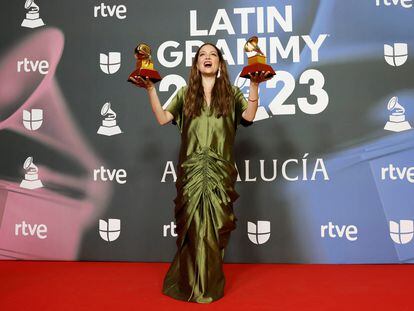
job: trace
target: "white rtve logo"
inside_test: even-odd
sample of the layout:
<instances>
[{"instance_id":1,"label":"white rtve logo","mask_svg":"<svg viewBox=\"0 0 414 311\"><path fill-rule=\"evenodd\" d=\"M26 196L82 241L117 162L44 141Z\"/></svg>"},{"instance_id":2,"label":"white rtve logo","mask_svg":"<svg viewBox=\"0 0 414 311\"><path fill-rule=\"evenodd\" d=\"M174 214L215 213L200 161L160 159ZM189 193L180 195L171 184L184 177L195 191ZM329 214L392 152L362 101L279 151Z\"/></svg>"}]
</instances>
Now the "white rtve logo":
<instances>
[{"instance_id":1,"label":"white rtve logo","mask_svg":"<svg viewBox=\"0 0 414 311\"><path fill-rule=\"evenodd\" d=\"M257 224L256 224L252 222L248 222L247 225L248 236L251 242L255 244L263 244L267 242L269 240L270 236L270 221L257 221Z\"/></svg>"},{"instance_id":2,"label":"white rtve logo","mask_svg":"<svg viewBox=\"0 0 414 311\"><path fill-rule=\"evenodd\" d=\"M399 223L394 221L390 221L389 224L390 234L391 238L395 243L400 244L405 244L409 243L412 239L414 235L414 221L412 220L400 220Z\"/></svg>"},{"instance_id":3,"label":"white rtve logo","mask_svg":"<svg viewBox=\"0 0 414 311\"><path fill-rule=\"evenodd\" d=\"M107 74L113 74L117 72L120 68L121 66L121 53L117 52L109 52L108 55L104 54L105 53L100 53L100 67L103 72Z\"/></svg>"},{"instance_id":4,"label":"white rtve logo","mask_svg":"<svg viewBox=\"0 0 414 311\"><path fill-rule=\"evenodd\" d=\"M163 228L163 237L167 237L168 236L168 232L173 237L177 237L176 229L176 225L172 220L171 223L168 225L164 225Z\"/></svg>"},{"instance_id":5,"label":"white rtve logo","mask_svg":"<svg viewBox=\"0 0 414 311\"><path fill-rule=\"evenodd\" d=\"M408 45L405 43L394 43L393 47L392 45L384 44L384 57L387 63L392 66L396 67L397 66L401 66L405 63L408 58Z\"/></svg>"},{"instance_id":6,"label":"white rtve logo","mask_svg":"<svg viewBox=\"0 0 414 311\"><path fill-rule=\"evenodd\" d=\"M102 3L98 6L94 6L94 16L96 19L99 15L103 17L111 17L115 16L119 19L124 19L126 18L127 8L125 5L106 5Z\"/></svg>"},{"instance_id":7,"label":"white rtve logo","mask_svg":"<svg viewBox=\"0 0 414 311\"><path fill-rule=\"evenodd\" d=\"M93 180L95 181L99 181L99 180L104 182L109 181L114 181L114 180L119 184L124 184L128 181L126 180L127 176L127 172L123 169L107 169L102 166L98 169L94 169L93 174Z\"/></svg>"},{"instance_id":8,"label":"white rtve logo","mask_svg":"<svg viewBox=\"0 0 414 311\"><path fill-rule=\"evenodd\" d=\"M40 239L46 239L47 237L47 226L43 224L36 224L32 225L24 221L23 220L21 224L15 224L15 236L19 236L20 234L23 236L30 236L34 237L35 236Z\"/></svg>"},{"instance_id":9,"label":"white rtve logo","mask_svg":"<svg viewBox=\"0 0 414 311\"><path fill-rule=\"evenodd\" d=\"M321 238L329 237L330 238L341 238L346 237L347 240L352 241L356 241L358 238L357 233L358 235L358 230L356 226L354 225L335 225L331 222L329 222L328 225L321 225L321 230L320 235L321 233Z\"/></svg>"},{"instance_id":10,"label":"white rtve logo","mask_svg":"<svg viewBox=\"0 0 414 311\"><path fill-rule=\"evenodd\" d=\"M389 164L388 167L382 167L381 170L381 180L386 180L386 179L394 181L397 180L407 181L410 183L414 183L414 167L397 167L392 164Z\"/></svg>"},{"instance_id":11,"label":"white rtve logo","mask_svg":"<svg viewBox=\"0 0 414 311\"><path fill-rule=\"evenodd\" d=\"M121 222L120 219L108 219L108 222L104 220L100 219L99 222L99 232L102 239L109 242L115 241L120 235L121 226Z\"/></svg>"},{"instance_id":12,"label":"white rtve logo","mask_svg":"<svg viewBox=\"0 0 414 311\"><path fill-rule=\"evenodd\" d=\"M404 8L412 8L413 5L412 0L375 0L376 2L376 6L381 6L382 4L386 6L390 6L392 5L396 6L400 5Z\"/></svg>"},{"instance_id":13,"label":"white rtve logo","mask_svg":"<svg viewBox=\"0 0 414 311\"><path fill-rule=\"evenodd\" d=\"M49 62L46 60L35 60L33 61L29 59L25 58L22 60L18 60L17 63L17 72L24 72L28 73L33 72L38 72L43 75L46 75L49 71Z\"/></svg>"},{"instance_id":14,"label":"white rtve logo","mask_svg":"<svg viewBox=\"0 0 414 311\"><path fill-rule=\"evenodd\" d=\"M30 111L26 110L23 110L23 124L25 128L29 130L34 131L40 128L43 122L43 110L41 109L31 109Z\"/></svg>"}]
</instances>

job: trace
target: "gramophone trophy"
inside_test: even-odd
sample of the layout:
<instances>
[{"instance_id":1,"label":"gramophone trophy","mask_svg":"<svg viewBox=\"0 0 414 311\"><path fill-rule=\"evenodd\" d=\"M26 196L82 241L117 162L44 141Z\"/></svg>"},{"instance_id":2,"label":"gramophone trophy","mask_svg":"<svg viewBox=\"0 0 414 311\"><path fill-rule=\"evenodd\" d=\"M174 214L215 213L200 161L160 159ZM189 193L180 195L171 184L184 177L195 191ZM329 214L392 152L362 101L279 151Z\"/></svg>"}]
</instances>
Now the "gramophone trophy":
<instances>
[{"instance_id":1,"label":"gramophone trophy","mask_svg":"<svg viewBox=\"0 0 414 311\"><path fill-rule=\"evenodd\" d=\"M249 74L253 74L256 72L260 73L262 71L269 72L266 77L268 78L272 77L276 74L272 67L266 63L266 57L260 49L258 45L258 36L253 36L247 40L244 46L244 51L247 53L256 52L256 54L252 56L248 57L248 66L244 67L239 77L250 79Z\"/></svg>"},{"instance_id":2,"label":"gramophone trophy","mask_svg":"<svg viewBox=\"0 0 414 311\"><path fill-rule=\"evenodd\" d=\"M127 81L132 83L140 87L146 87L139 77L141 77L145 80L147 76L154 84L162 79L158 72L154 68L153 63L151 59L151 49L146 43L141 43L137 45L134 51L135 56L136 60L136 68L129 76Z\"/></svg>"},{"instance_id":3,"label":"gramophone trophy","mask_svg":"<svg viewBox=\"0 0 414 311\"><path fill-rule=\"evenodd\" d=\"M28 157L25 161L23 167L25 169L26 173L25 172L25 177L20 184L21 189L22 188L29 189L35 189L43 187L43 185L38 175L38 170L37 166L33 163L33 157Z\"/></svg>"},{"instance_id":4,"label":"gramophone trophy","mask_svg":"<svg viewBox=\"0 0 414 311\"><path fill-rule=\"evenodd\" d=\"M398 102L398 97L395 96L390 99L388 103L387 108L391 113L389 116L389 120L386 124L384 128L386 130L397 132L408 130L412 128L410 124L405 118L405 108L401 105Z\"/></svg>"},{"instance_id":5,"label":"gramophone trophy","mask_svg":"<svg viewBox=\"0 0 414 311\"><path fill-rule=\"evenodd\" d=\"M26 17L23 21L21 25L23 27L31 28L35 28L40 27L45 25L39 14L39 6L34 3L34 0L26 0L24 8L29 11L26 13Z\"/></svg>"}]
</instances>

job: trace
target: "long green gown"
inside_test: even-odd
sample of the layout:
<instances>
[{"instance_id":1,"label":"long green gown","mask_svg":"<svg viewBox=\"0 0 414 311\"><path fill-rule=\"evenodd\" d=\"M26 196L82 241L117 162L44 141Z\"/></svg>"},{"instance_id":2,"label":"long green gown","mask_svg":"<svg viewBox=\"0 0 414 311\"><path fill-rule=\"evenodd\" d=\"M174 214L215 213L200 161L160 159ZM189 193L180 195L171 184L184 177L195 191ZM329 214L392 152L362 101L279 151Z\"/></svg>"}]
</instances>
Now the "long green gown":
<instances>
[{"instance_id":1,"label":"long green gown","mask_svg":"<svg viewBox=\"0 0 414 311\"><path fill-rule=\"evenodd\" d=\"M234 163L233 152L236 130L238 125L248 126L253 123L242 119L242 112L247 108L248 104L239 88L233 86L234 96L231 113L224 117L217 118L206 103L200 116L190 119L185 117L183 109L186 86L180 89L166 110L172 113L174 117L173 123L177 125L181 134L181 144L177 169L177 176L176 185L177 195L174 201L178 250L164 280L163 293L176 299L201 303L208 303L223 297L225 280L222 267L224 251L229 239L231 231L235 229L237 220L233 212L233 203L239 196L234 187L237 177L237 171Z\"/></svg>"}]
</instances>

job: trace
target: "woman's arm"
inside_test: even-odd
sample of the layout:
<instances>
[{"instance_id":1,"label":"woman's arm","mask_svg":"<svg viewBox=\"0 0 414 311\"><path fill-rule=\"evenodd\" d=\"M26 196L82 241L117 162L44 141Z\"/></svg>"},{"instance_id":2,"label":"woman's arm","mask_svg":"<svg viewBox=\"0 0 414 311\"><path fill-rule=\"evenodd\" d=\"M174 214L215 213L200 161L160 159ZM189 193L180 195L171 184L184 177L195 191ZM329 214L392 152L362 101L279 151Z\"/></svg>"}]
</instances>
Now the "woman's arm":
<instances>
[{"instance_id":1,"label":"woman's arm","mask_svg":"<svg viewBox=\"0 0 414 311\"><path fill-rule=\"evenodd\" d=\"M164 125L168 123L173 119L173 115L168 111L163 110L163 109L158 96L153 82L146 77L145 81L144 79L140 77L139 76L140 80L138 83L144 87L147 91L147 92L152 109L153 112L157 120L157 121L160 125Z\"/></svg>"},{"instance_id":2,"label":"woman's arm","mask_svg":"<svg viewBox=\"0 0 414 311\"><path fill-rule=\"evenodd\" d=\"M160 125L164 125L168 123L173 119L173 115L168 111L163 110L163 109L159 100L156 90L154 86L147 88L147 91L150 103L153 111L157 120Z\"/></svg>"},{"instance_id":3,"label":"woman's arm","mask_svg":"<svg viewBox=\"0 0 414 311\"><path fill-rule=\"evenodd\" d=\"M250 74L251 79L250 84L248 103L248 108L242 113L242 117L247 121L253 121L255 117L258 107L258 100L259 98L258 93L259 83L260 83L269 79L265 77L271 72L265 72L263 71L259 73L257 72L253 75Z\"/></svg>"}]
</instances>

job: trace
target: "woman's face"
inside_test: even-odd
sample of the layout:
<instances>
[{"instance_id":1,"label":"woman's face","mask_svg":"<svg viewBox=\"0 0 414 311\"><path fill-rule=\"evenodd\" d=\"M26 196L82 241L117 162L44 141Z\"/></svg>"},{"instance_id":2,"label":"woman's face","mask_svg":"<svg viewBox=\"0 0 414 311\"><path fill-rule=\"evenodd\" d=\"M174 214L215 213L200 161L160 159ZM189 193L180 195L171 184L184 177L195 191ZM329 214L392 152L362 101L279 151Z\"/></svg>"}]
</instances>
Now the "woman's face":
<instances>
[{"instance_id":1,"label":"woman's face","mask_svg":"<svg viewBox=\"0 0 414 311\"><path fill-rule=\"evenodd\" d=\"M219 68L219 56L214 46L209 45L205 45L200 49L197 62L197 67L201 74L206 75L213 75L215 76Z\"/></svg>"}]
</instances>

